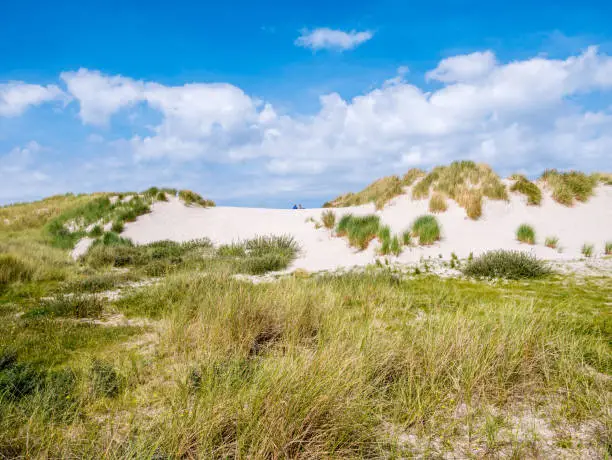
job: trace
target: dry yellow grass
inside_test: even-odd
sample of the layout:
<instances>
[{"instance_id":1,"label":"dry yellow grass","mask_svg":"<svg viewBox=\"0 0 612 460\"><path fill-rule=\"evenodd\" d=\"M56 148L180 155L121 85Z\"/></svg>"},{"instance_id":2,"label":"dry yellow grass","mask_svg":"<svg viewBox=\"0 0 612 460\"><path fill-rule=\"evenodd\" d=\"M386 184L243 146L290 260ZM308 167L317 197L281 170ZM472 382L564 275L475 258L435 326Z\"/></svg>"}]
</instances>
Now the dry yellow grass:
<instances>
[{"instance_id":1,"label":"dry yellow grass","mask_svg":"<svg viewBox=\"0 0 612 460\"><path fill-rule=\"evenodd\" d=\"M429 211L433 213L437 213L444 212L448 209L448 207L445 196L441 193L435 192L432 196L429 202Z\"/></svg>"}]
</instances>

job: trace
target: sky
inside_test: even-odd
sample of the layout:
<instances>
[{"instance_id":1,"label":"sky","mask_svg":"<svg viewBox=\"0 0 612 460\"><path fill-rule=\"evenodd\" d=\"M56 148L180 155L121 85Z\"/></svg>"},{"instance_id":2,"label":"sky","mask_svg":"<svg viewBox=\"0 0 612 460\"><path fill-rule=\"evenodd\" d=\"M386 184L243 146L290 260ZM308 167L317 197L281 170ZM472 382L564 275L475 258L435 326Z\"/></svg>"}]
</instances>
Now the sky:
<instances>
[{"instance_id":1,"label":"sky","mask_svg":"<svg viewBox=\"0 0 612 460\"><path fill-rule=\"evenodd\" d=\"M222 205L268 207L317 206L343 192L356 191L379 177L466 159L487 163L504 176L518 171L534 177L547 168L612 171L612 4L603 1L507 2L462 1L412 2L392 0L338 2L234 1L108 1L104 2L3 0L0 6L0 204L31 200L59 193L142 190L153 185L192 189Z\"/></svg>"}]
</instances>

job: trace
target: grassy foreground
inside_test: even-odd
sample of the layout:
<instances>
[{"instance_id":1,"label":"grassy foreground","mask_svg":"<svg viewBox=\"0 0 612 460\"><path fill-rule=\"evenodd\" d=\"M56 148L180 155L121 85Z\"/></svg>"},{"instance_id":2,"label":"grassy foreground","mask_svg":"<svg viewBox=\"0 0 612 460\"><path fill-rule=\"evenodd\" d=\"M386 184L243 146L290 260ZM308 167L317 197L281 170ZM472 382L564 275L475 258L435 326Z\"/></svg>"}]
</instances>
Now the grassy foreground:
<instances>
[{"instance_id":1,"label":"grassy foreground","mask_svg":"<svg viewBox=\"0 0 612 460\"><path fill-rule=\"evenodd\" d=\"M255 284L236 275L276 269L275 261L288 257L292 241L263 239L215 248L205 241L183 245L160 243L140 248L112 238L93 247L89 255L75 264L65 250L51 246L44 232L45 219L32 219L30 226L0 229L1 253L27 265L29 252L37 257L25 276L7 275L0 294L0 458L74 457L79 458L374 458L436 457L446 454L458 457L541 457L578 456L606 458L612 448L610 408L612 361L610 352L612 287L608 279L553 276L545 280L485 282L422 276L403 277L386 268L335 276L298 274L267 283ZM16 207L5 211L8 220L28 212ZM67 197L80 207L86 198ZM120 289L119 295L103 294Z\"/></svg>"}]
</instances>

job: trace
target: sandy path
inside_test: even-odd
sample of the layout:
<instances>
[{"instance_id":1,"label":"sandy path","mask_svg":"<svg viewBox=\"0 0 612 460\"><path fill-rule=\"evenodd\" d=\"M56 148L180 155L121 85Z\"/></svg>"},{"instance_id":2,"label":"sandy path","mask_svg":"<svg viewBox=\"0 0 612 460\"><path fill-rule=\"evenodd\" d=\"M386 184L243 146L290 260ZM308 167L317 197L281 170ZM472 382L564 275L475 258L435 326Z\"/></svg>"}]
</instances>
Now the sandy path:
<instances>
[{"instance_id":1,"label":"sandy path","mask_svg":"<svg viewBox=\"0 0 612 460\"><path fill-rule=\"evenodd\" d=\"M580 250L584 243L594 244L596 255L602 255L604 242L612 240L612 186L600 186L588 203L579 203L570 208L557 204L546 192L540 207L527 206L524 196L512 194L510 202L486 201L480 221L473 221L467 218L464 211L451 201L447 212L438 215L443 231L443 240L434 246L423 248L408 248L398 257L392 259L400 262L412 262L424 257L436 257L440 254L448 259L453 251L460 258L467 257L471 252L475 255L490 249L515 249L529 251L544 259L575 259L580 257ZM315 228L313 222L305 222L309 216L319 220L322 209L294 210L224 207L208 208L186 207L176 199L166 202L154 203L152 213L142 216L135 222L127 225L123 235L140 244L165 239L181 241L207 237L217 244L227 243L260 235L292 234L302 247L302 253L291 267L315 271L370 264L375 261L377 244L373 244L365 251L359 252L349 247L344 239L332 237L328 230ZM372 204L357 207L334 209L338 217L345 213L362 214L376 213L395 232L402 232L417 217L427 212L428 200L413 201L407 194L395 199L381 211L376 211ZM537 235L537 244L531 247L515 241L515 230L523 222L533 226ZM545 236L558 236L562 252L544 246Z\"/></svg>"}]
</instances>

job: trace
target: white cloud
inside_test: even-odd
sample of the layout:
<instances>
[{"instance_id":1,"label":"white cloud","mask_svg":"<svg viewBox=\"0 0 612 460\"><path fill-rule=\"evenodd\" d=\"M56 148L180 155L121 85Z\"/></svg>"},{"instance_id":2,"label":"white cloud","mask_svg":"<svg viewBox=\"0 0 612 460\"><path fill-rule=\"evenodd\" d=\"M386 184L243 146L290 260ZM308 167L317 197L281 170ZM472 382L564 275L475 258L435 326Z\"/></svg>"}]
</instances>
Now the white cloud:
<instances>
[{"instance_id":1,"label":"white cloud","mask_svg":"<svg viewBox=\"0 0 612 460\"><path fill-rule=\"evenodd\" d=\"M65 93L57 85L49 85L45 86L34 84L29 84L22 82L9 82L0 84L0 116L12 117L21 115L28 107L37 105L56 100L67 100Z\"/></svg>"},{"instance_id":2,"label":"white cloud","mask_svg":"<svg viewBox=\"0 0 612 460\"><path fill-rule=\"evenodd\" d=\"M429 80L436 80L447 83L469 81L483 77L490 73L496 65L496 60L494 54L489 50L484 52L477 52L470 54L450 57L442 60L434 70L427 72L426 77Z\"/></svg>"},{"instance_id":3,"label":"white cloud","mask_svg":"<svg viewBox=\"0 0 612 460\"><path fill-rule=\"evenodd\" d=\"M117 157L147 173L153 183L155 174L164 179L170 167L179 179L204 173L209 163L223 163L224 178L212 177L222 196L245 196L255 190L275 188L279 194L290 184L292 190L316 194L331 184L340 192L385 174L397 173L414 166L426 167L464 158L487 162L502 172L518 170L536 173L547 167L576 167L582 169L610 169L612 147L612 107L593 110L588 104L596 95L599 107L612 100L612 58L590 47L583 53L563 59L534 58L506 63L500 63L490 51L445 59L428 75L442 83L439 89L429 91L405 79L410 75L403 72L373 90L348 100L335 93L320 96L320 111L310 115L289 115L227 83L198 83L170 86L82 69L77 72L62 74L70 93L79 102L82 121L87 124L106 124L112 116L122 110L141 115L132 122L138 134L122 139L112 133L104 137L115 141L90 142L89 147L100 152L111 147ZM120 177L121 183L137 180L132 173L115 173L106 177Z\"/></svg>"},{"instance_id":4,"label":"white cloud","mask_svg":"<svg viewBox=\"0 0 612 460\"><path fill-rule=\"evenodd\" d=\"M295 44L301 47L310 48L314 50L325 49L330 49L342 51L352 49L369 40L373 37L373 32L369 31L357 31L353 30L348 32L326 28L318 28L313 30L305 29L301 31L301 35L295 40Z\"/></svg>"}]
</instances>

